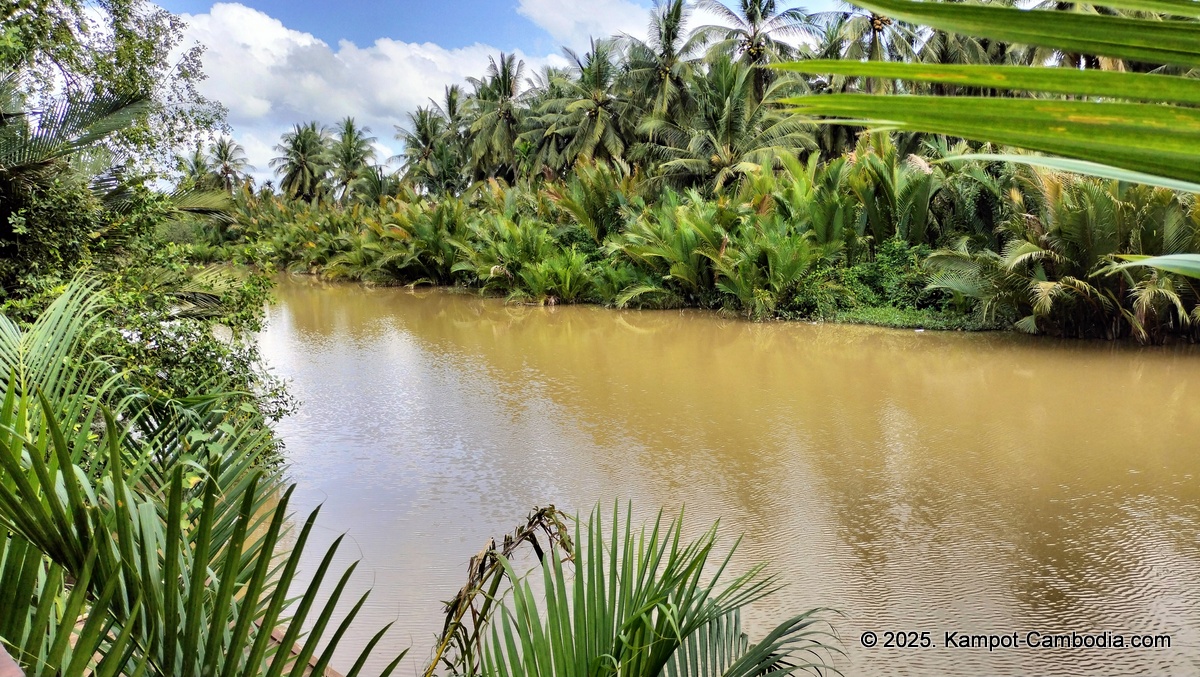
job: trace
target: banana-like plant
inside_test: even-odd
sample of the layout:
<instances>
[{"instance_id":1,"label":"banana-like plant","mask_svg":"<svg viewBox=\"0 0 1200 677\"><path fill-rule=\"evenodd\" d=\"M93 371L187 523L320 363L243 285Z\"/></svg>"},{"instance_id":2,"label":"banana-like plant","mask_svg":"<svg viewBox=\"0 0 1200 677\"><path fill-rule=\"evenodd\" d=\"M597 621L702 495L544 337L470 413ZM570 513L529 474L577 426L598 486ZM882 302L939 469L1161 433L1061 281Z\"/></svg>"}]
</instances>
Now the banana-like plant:
<instances>
[{"instance_id":1,"label":"banana-like plant","mask_svg":"<svg viewBox=\"0 0 1200 677\"><path fill-rule=\"evenodd\" d=\"M120 373L91 350L105 302L96 286L76 281L27 330L0 316L0 641L29 675L294 676L322 673L365 599L360 599L335 627L330 624L353 567L345 571L330 590L323 589L338 543L331 546L308 585L297 582L297 568L317 516L315 510L302 525L289 552L281 549L292 491L262 461L270 443L265 432L243 424L236 412L225 411L226 396L198 396L182 401L157 401L122 384ZM383 635L381 630L366 647L349 674L360 674L367 657Z\"/></svg>"}]
</instances>

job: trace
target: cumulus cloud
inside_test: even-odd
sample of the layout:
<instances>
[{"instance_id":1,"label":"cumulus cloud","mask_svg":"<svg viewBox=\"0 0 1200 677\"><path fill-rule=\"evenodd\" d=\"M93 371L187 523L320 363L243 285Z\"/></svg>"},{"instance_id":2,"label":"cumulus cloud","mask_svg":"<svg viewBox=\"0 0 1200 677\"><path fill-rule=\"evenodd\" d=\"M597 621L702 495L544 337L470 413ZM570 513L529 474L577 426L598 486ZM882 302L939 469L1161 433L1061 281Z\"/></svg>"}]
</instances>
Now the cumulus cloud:
<instances>
[{"instance_id":1,"label":"cumulus cloud","mask_svg":"<svg viewBox=\"0 0 1200 677\"><path fill-rule=\"evenodd\" d=\"M344 40L333 46L308 33L291 29L278 19L238 3L217 3L206 13L185 16L188 26L183 45L198 42L207 47L203 62L208 79L201 84L202 93L227 105L235 138L245 147L259 181L273 176L268 165L280 136L294 124L315 120L331 126L347 114L370 128L379 141L376 147L380 162L401 149L394 137L394 126L407 123L407 114L431 99L440 99L445 85L463 82L467 76L480 76L500 48L480 43L452 50L432 43L414 43L382 38L365 47ZM520 0L516 10L549 33L558 43L585 50L589 36L608 36L622 32L644 38L648 25L649 0ZM528 55L517 52L531 74L545 65L566 66L561 55ZM691 26L720 22L710 13L697 11Z\"/></svg>"},{"instance_id":2,"label":"cumulus cloud","mask_svg":"<svg viewBox=\"0 0 1200 677\"><path fill-rule=\"evenodd\" d=\"M647 10L649 3L641 4L627 0L519 0L517 11L547 32L556 40L566 46L578 49L587 48L591 37L601 38L623 33L643 38L649 22Z\"/></svg>"},{"instance_id":3,"label":"cumulus cloud","mask_svg":"<svg viewBox=\"0 0 1200 677\"><path fill-rule=\"evenodd\" d=\"M281 21L257 10L235 3L216 3L208 13L187 16L186 44L197 41L207 46L203 64L208 78L201 87L204 94L227 105L235 138L243 145L259 179L270 178L268 163L280 135L296 123L317 120L330 125L348 114L369 127L379 140L380 161L399 150L399 143L393 139L394 125L406 123L406 113L441 96L445 85L464 81L467 76L479 76L499 49L481 44L451 50L432 43L411 43L383 38L364 48L343 40L335 48L309 34L287 28ZM547 63L564 64L560 56L534 57L518 53L533 70Z\"/></svg>"}]
</instances>

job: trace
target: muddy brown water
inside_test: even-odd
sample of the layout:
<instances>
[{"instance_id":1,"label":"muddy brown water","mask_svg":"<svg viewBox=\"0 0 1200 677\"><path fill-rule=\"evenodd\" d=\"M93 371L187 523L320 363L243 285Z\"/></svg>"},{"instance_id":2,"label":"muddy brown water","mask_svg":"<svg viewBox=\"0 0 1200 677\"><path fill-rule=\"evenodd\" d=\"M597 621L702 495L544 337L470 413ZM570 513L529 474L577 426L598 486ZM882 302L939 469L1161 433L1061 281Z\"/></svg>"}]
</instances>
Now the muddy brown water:
<instances>
[{"instance_id":1,"label":"muddy brown water","mask_svg":"<svg viewBox=\"0 0 1200 677\"><path fill-rule=\"evenodd\" d=\"M319 546L346 532L340 563L362 560L352 592L375 589L336 664L343 671L377 628L395 621L385 649L414 648L400 674L414 674L429 654L442 606L463 582L466 562L486 541L512 529L533 505L553 504L574 512L630 500L641 517L684 507L687 527L697 533L719 518L725 544L742 534L738 567L766 560L787 587L749 613L751 635L794 613L816 607L835 607L845 615L833 620L847 655L837 664L848 675L1200 675L1200 351L1195 347L1142 348L1098 342L1065 342L1012 335L921 332L803 323L752 324L695 311L616 311L593 307L533 308L437 290L370 289L292 279L282 282L260 343L266 361L302 404L280 426L300 513L324 504L316 537ZM1169 636L1170 648L951 649L945 634L1105 633ZM885 632L930 632L929 648L884 648ZM867 649L860 638L876 632L882 645Z\"/></svg>"}]
</instances>

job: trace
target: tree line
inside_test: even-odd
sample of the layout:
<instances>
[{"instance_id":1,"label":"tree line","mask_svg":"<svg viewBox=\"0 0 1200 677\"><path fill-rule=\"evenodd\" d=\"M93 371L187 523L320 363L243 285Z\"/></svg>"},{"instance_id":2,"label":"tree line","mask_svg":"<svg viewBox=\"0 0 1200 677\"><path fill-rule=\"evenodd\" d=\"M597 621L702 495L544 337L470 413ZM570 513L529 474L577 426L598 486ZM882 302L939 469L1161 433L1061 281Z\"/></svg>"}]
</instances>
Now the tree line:
<instances>
[{"instance_id":1,"label":"tree line","mask_svg":"<svg viewBox=\"0 0 1200 677\"><path fill-rule=\"evenodd\" d=\"M414 111L396 132L404 151L380 165L371 133L348 117L331 129L310 121L284 133L271 164L279 181L249 191L244 152L227 138L186 162L182 185L231 190L239 204L234 225L180 236L205 260L241 260L384 284L460 284L528 302L594 302L617 306L722 308L756 318L834 319L922 327L1002 327L1061 336L1123 338L1155 342L1174 336L1194 337L1200 309L1196 282L1167 272L1118 268L1122 256L1172 256L1200 251L1200 215L1189 192L1135 185L1021 164L1020 158L957 160L962 155L1002 152L1003 146L918 131L868 132L860 118L833 121L797 109L858 96L875 103L936 97L932 114L955 103L1072 98L1004 87L1015 69L1030 78L1049 72L1186 79L1188 68L1014 43L921 26L864 9L809 14L768 0L744 0L736 5L662 0L651 9L649 34L592 40L586 53L563 50L570 66L531 72L513 55L500 54L480 77L446 87L442 98ZM1146 23L1147 13L1042 3L1030 11L1065 15L1083 12ZM991 79L968 82L964 70L940 79L904 79L906 69L991 68ZM694 25L698 8L720 15L723 25Z\"/></svg>"},{"instance_id":2,"label":"tree line","mask_svg":"<svg viewBox=\"0 0 1200 677\"><path fill-rule=\"evenodd\" d=\"M569 66L532 71L512 53L490 57L485 72L465 82L447 85L441 98L408 114L407 122L395 131L404 148L396 158L376 158L371 133L347 117L331 129L316 121L297 124L282 137L270 166L277 173L279 193L291 198L376 201L405 182L431 194L458 194L477 181L495 177L511 183L536 177L564 177L580 160L619 163L678 189L693 187L715 192L762 168L781 169L779 157L815 154L827 161L851 152L862 126L812 124L813 120L778 103L783 99L833 93L933 93L941 95L1002 95L999 91L941 83L907 83L897 78L815 75L771 68L776 64L817 59L934 64L1046 65L1086 69L1163 70L1154 65L1075 54L1066 50L1029 47L918 26L859 9L808 14L772 0L743 0L732 7L716 1L659 0L651 11L646 37L623 35L592 40L586 52L562 49ZM215 185L215 176L245 178L246 164L230 164L228 139L182 163L185 180ZM720 17L723 25L695 25L697 9ZM922 138L904 139L905 150L919 153Z\"/></svg>"}]
</instances>

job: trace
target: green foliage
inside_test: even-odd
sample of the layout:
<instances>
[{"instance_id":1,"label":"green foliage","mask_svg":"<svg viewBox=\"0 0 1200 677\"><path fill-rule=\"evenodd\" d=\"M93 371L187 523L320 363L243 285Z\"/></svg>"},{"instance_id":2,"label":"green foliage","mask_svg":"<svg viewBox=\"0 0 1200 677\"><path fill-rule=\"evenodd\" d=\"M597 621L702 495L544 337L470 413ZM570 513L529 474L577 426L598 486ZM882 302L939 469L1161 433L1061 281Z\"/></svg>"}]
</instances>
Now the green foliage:
<instances>
[{"instance_id":1,"label":"green foliage","mask_svg":"<svg viewBox=\"0 0 1200 677\"><path fill-rule=\"evenodd\" d=\"M112 141L112 147L129 156L144 171L165 171L177 147L191 146L223 123L225 108L201 95L196 87L204 77L201 61L203 47L183 44L184 20L146 0L121 0L99 3L76 0L13 0L0 9L0 73L19 73L38 110L53 99L75 100L109 96L146 99L147 105L138 110L132 123L122 128Z\"/></svg>"},{"instance_id":2,"label":"green foliage","mask_svg":"<svg viewBox=\"0 0 1200 677\"><path fill-rule=\"evenodd\" d=\"M877 134L861 139L855 155L830 162L785 160L780 172L753 175L733 194L709 198L697 191L655 190L620 166L583 162L567 179L509 187L494 181L460 197L409 196L342 208L243 195L230 253L251 252L251 261L377 284L455 284L529 303L594 302L612 306L657 308L688 306L727 310L755 320L775 318L874 321L890 326L969 328L1007 326L1067 336L1129 337L1156 342L1170 335L1191 335L1196 305L1193 282L1112 266L1124 255L1198 252L1196 202L1172 191L1075 179L1070 175L979 160L952 164L935 162L952 151L943 144L927 144L929 159L913 154L903 161L894 142ZM1032 256L1057 256L1055 265L1025 266ZM1013 269L996 250L1026 257Z\"/></svg>"},{"instance_id":3,"label":"green foliage","mask_svg":"<svg viewBox=\"0 0 1200 677\"><path fill-rule=\"evenodd\" d=\"M1200 298L1195 281L1147 269L1114 266L1123 255L1156 256L1198 250L1195 201L1165 189L1125 185L1097 179L1076 179L1043 170L1031 170L1013 217L1006 226L1006 243L1000 252L975 248L965 241L935 253L929 260L933 275L929 286L949 292L961 303L964 298L978 301L987 318L1014 319L1016 328L1030 333L1113 338L1131 335L1140 341L1159 341L1169 334L1194 335L1193 321Z\"/></svg>"},{"instance_id":4,"label":"green foliage","mask_svg":"<svg viewBox=\"0 0 1200 677\"><path fill-rule=\"evenodd\" d=\"M292 131L286 133L275 150L281 154L269 163L282 175L280 187L285 195L291 198L312 202L330 190L325 177L330 169L330 132L316 122L295 125Z\"/></svg>"},{"instance_id":5,"label":"green foliage","mask_svg":"<svg viewBox=\"0 0 1200 677\"><path fill-rule=\"evenodd\" d=\"M8 298L34 293L47 281L57 280L63 271L73 270L89 261L95 236L105 225L105 213L86 184L67 172L32 183L0 181L0 288Z\"/></svg>"},{"instance_id":6,"label":"green foliage","mask_svg":"<svg viewBox=\"0 0 1200 677\"><path fill-rule=\"evenodd\" d=\"M841 281L858 305L895 308L901 310L914 310L933 305L931 295L925 291L926 279L921 267L929 252L927 248L908 245L904 240L897 237L882 242L876 249L874 261L859 263L846 269L841 277Z\"/></svg>"},{"instance_id":7,"label":"green foliage","mask_svg":"<svg viewBox=\"0 0 1200 677\"><path fill-rule=\"evenodd\" d=\"M838 322L853 324L863 324L902 329L923 329L953 331L978 331L998 328L996 324L987 322L975 315L952 313L929 309L907 309L887 307L860 307L835 313L830 318Z\"/></svg>"},{"instance_id":8,"label":"green foliage","mask_svg":"<svg viewBox=\"0 0 1200 677\"><path fill-rule=\"evenodd\" d=\"M360 599L331 634L328 627L353 566L344 573L331 591L321 592L336 542L308 584L296 582L297 568L313 526L314 512L296 535L290 554L277 549L288 530L290 488L283 486L277 473L260 468L271 439L263 428L245 420L220 391L170 400L136 388L101 351L106 343L102 312L110 303L94 285L74 283L25 332L0 315L0 545L0 590L29 602L0 606L0 636L30 675L302 675L313 657L318 675L328 665L339 638L363 604ZM300 632L309 621L313 625L302 642Z\"/></svg>"},{"instance_id":9,"label":"green foliage","mask_svg":"<svg viewBox=\"0 0 1200 677\"><path fill-rule=\"evenodd\" d=\"M274 677L322 674L368 596L362 596L342 615L337 611L354 565L327 583L339 538L304 583L297 578L315 521L315 511L296 529L287 518L292 490L260 462L270 448L266 431L239 415L243 409L223 391L170 399L138 388L102 350L107 344L103 313L114 304L93 285L74 282L25 332L0 315L0 441L0 639L30 675L234 675ZM823 671L836 641L826 621L815 611L789 619L752 646L740 630L739 609L776 591L760 565L739 576L726 575L733 553L715 559L715 527L692 543L682 543L679 520L634 530L630 513L607 529L598 513L577 525L573 542L553 508L535 513L513 539L486 549L449 612L439 661L472 674L541 674L540 669L589 675L606 655L616 673L698 675L696 664L724 666L721 674L754 676L765 671ZM513 570L510 557L526 541L538 552L549 594L543 615L527 581ZM357 676L387 630L383 628L364 648L348 675ZM545 530L550 550L537 546L536 530ZM564 547L574 557L570 567L560 559ZM392 674L403 653L379 674ZM560 292L571 285L556 271ZM497 590L504 578L513 584L507 592Z\"/></svg>"},{"instance_id":10,"label":"green foliage","mask_svg":"<svg viewBox=\"0 0 1200 677\"><path fill-rule=\"evenodd\" d=\"M307 182L292 181L300 162L277 159L286 195L312 201L311 207L246 199L237 237L191 244L196 255L211 258L223 246L229 258L381 284L458 284L530 303L591 301L613 306L714 308L753 318L878 318L885 324L981 323L1070 336L1134 337L1142 342L1193 335L1195 239L1195 200L1172 190L1196 188L1188 173L1198 89L1186 74L1196 63L1194 7L1174 0L1122 0L1110 11L1018 10L1005 1L986 6L870 0L860 7L812 15L771 2L700 3L729 25L689 28L693 5L665 0L652 9L647 37L593 40L587 53L566 52L571 68L547 68L525 79L525 64L511 54L490 59L486 73L413 113L402 131L404 190L373 190L364 210L330 205L330 173L318 167ZM1069 178L1078 170L1159 187L1161 194L1123 186L1105 189ZM1139 272L1140 264L1113 267L1126 256L1171 255L1159 273ZM996 142L1064 153L1068 159L1006 153ZM455 203L453 225L436 223L441 202ZM863 117L881 121L859 134ZM785 36L808 36L798 49ZM295 145L298 127L280 148Z\"/></svg>"},{"instance_id":11,"label":"green foliage","mask_svg":"<svg viewBox=\"0 0 1200 677\"><path fill-rule=\"evenodd\" d=\"M535 594L529 580L517 576L505 558L501 560L513 585L495 613L483 652L485 674L519 677L550 674L587 676L601 673L639 676L717 674L735 677L803 672L822 674L833 669L826 662L837 650L830 647L832 632L816 611L793 617L771 630L761 642L752 646L741 632L740 609L774 592L776 583L758 566L739 576L726 577L733 551L721 558L715 557L716 535L715 526L692 543L681 538L681 518L665 522L661 516L647 527L635 528L629 509L623 517L615 510L608 534L598 509L585 521L577 521L570 560L555 545L538 567L544 594Z\"/></svg>"}]
</instances>

